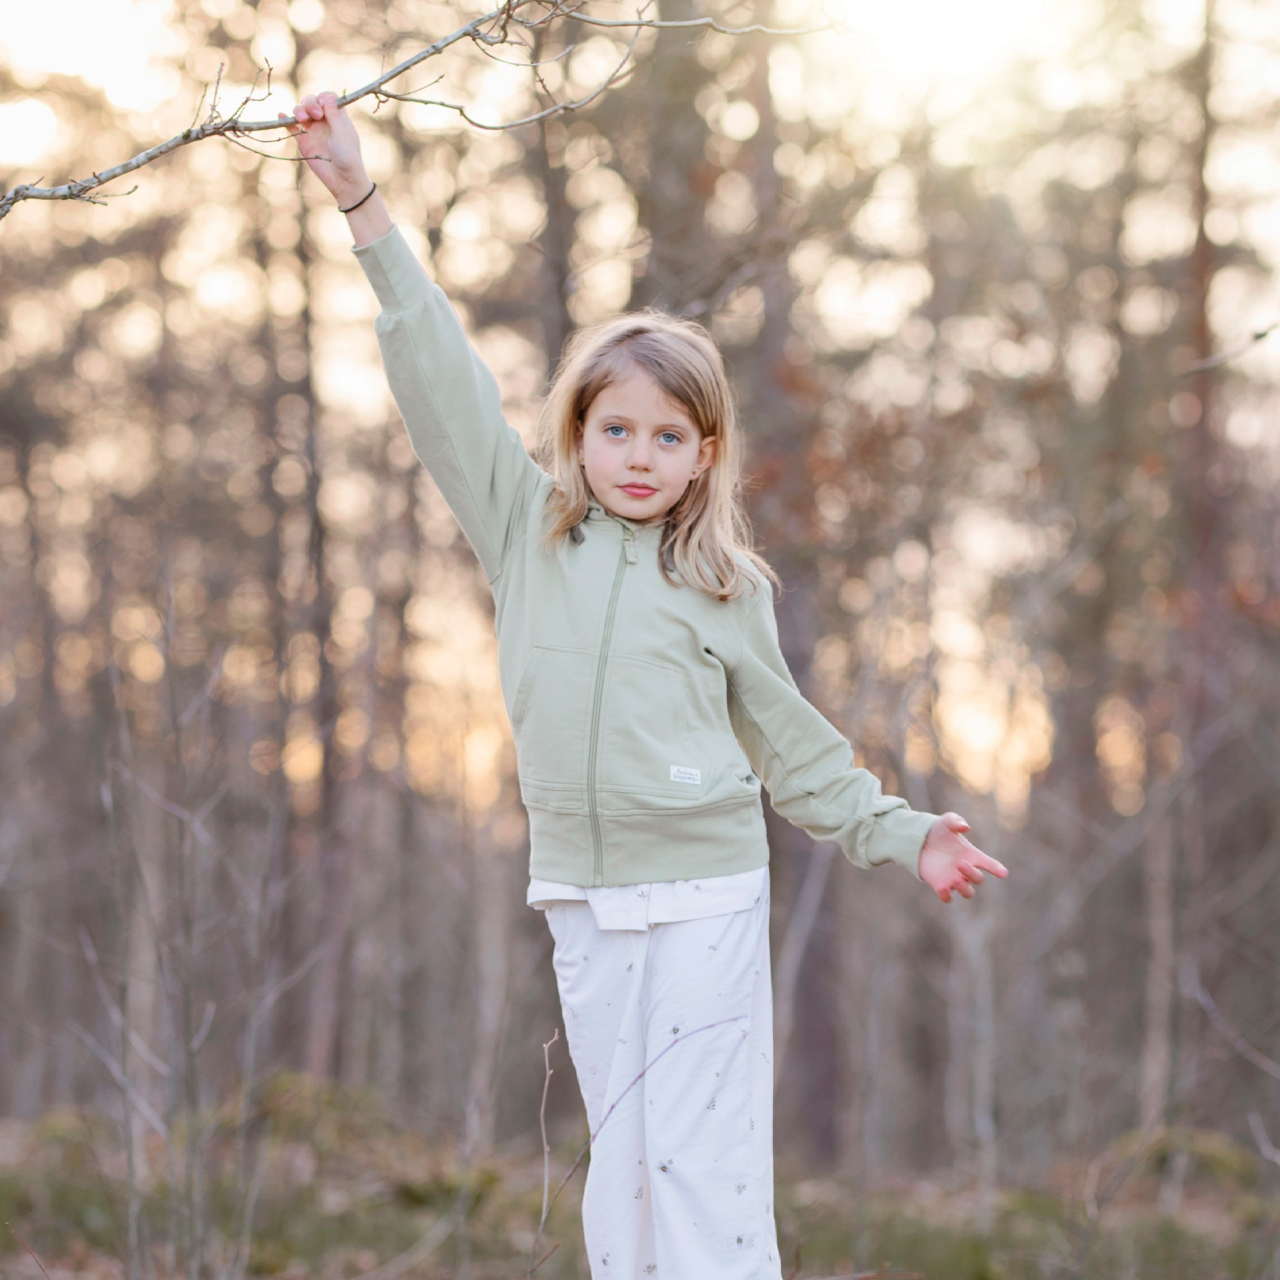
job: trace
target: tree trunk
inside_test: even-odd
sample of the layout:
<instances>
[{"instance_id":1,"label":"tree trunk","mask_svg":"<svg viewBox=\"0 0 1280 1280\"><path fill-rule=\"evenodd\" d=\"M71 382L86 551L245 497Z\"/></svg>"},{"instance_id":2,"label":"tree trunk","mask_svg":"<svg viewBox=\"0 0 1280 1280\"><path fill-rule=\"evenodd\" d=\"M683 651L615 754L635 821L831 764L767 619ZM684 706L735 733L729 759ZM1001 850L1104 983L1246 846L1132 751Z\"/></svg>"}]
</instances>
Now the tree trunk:
<instances>
[{"instance_id":1,"label":"tree trunk","mask_svg":"<svg viewBox=\"0 0 1280 1280\"><path fill-rule=\"evenodd\" d=\"M801 965L817 921L828 877L837 847L830 844L819 844L812 849L801 888L794 903L774 973L774 1085L781 1079L794 1022L795 998Z\"/></svg>"},{"instance_id":2,"label":"tree trunk","mask_svg":"<svg viewBox=\"0 0 1280 1280\"><path fill-rule=\"evenodd\" d=\"M1149 949L1144 998L1144 1033L1138 1094L1140 1126L1144 1132L1153 1132L1164 1124L1169 1092L1172 1058L1172 1022L1175 973L1174 859L1171 826L1167 817L1162 817L1151 830L1144 849L1143 867L1146 896L1146 918Z\"/></svg>"},{"instance_id":3,"label":"tree trunk","mask_svg":"<svg viewBox=\"0 0 1280 1280\"><path fill-rule=\"evenodd\" d=\"M952 935L951 955L947 973L947 997L948 1060L945 1075L944 1117L953 1161L957 1167L968 1167L971 1161L973 1144L972 1114L969 1107L973 1033L973 1011L969 996L970 969L961 930L964 916L957 910L951 915Z\"/></svg>"},{"instance_id":4,"label":"tree trunk","mask_svg":"<svg viewBox=\"0 0 1280 1280\"><path fill-rule=\"evenodd\" d=\"M974 1002L972 1075L973 1079L973 1126L977 1147L978 1194L978 1218L980 1230L987 1232L991 1229L999 1172L998 1134L995 1114L996 1078L996 1032L994 974L988 943L992 919L988 915L976 924L970 958Z\"/></svg>"},{"instance_id":5,"label":"tree trunk","mask_svg":"<svg viewBox=\"0 0 1280 1280\"><path fill-rule=\"evenodd\" d=\"M472 1057L468 1076L464 1149L472 1158L492 1151L495 1129L497 1073L509 983L510 935L511 922L508 908L507 861L486 827L476 834L473 905L476 986L475 991L475 1024Z\"/></svg>"}]
</instances>

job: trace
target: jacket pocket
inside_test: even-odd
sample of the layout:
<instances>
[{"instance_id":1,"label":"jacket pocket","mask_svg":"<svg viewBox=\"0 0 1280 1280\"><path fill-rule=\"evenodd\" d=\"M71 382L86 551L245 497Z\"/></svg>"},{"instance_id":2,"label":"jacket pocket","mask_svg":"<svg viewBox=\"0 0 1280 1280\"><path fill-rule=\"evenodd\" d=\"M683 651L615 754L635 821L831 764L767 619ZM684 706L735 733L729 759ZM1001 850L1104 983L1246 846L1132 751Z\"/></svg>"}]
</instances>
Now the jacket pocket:
<instances>
[{"instance_id":1,"label":"jacket pocket","mask_svg":"<svg viewBox=\"0 0 1280 1280\"><path fill-rule=\"evenodd\" d=\"M511 708L512 732L516 742L521 792L526 805L569 812L586 811L586 756L595 672L596 653L588 649L534 646L526 663Z\"/></svg>"},{"instance_id":2,"label":"jacket pocket","mask_svg":"<svg viewBox=\"0 0 1280 1280\"><path fill-rule=\"evenodd\" d=\"M685 676L677 667L654 660L615 653L611 655L601 710L600 746L596 774L598 791L614 793L615 806L624 796L634 797L638 807L645 807L645 797L663 797L661 808L670 808L672 800L695 804L705 798L713 783L710 759L696 747L689 731L687 709L690 699Z\"/></svg>"}]
</instances>

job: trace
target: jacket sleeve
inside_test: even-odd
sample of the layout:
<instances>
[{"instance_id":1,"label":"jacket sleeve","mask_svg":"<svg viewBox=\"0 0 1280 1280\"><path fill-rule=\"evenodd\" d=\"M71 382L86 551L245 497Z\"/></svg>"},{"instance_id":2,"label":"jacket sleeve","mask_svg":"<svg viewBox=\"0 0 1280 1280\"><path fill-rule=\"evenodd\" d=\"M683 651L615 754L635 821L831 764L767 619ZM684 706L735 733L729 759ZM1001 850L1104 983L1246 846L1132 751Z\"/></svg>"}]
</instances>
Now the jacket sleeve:
<instances>
[{"instance_id":1,"label":"jacket sleeve","mask_svg":"<svg viewBox=\"0 0 1280 1280\"><path fill-rule=\"evenodd\" d=\"M800 693L786 666L779 646L770 590L762 583L746 620L740 657L730 674L730 717L737 737L780 814L818 840L835 842L855 865L866 867L893 861L918 876L919 853L936 815L912 811L902 799L882 794L878 780L870 771L856 766L851 745Z\"/></svg>"},{"instance_id":2,"label":"jacket sleeve","mask_svg":"<svg viewBox=\"0 0 1280 1280\"><path fill-rule=\"evenodd\" d=\"M490 582L499 577L506 553L543 475L502 415L500 394L493 376L469 344L446 295L432 283L396 227L383 238L354 250L382 307L376 330L390 386L417 455L428 468L476 553Z\"/></svg>"}]
</instances>

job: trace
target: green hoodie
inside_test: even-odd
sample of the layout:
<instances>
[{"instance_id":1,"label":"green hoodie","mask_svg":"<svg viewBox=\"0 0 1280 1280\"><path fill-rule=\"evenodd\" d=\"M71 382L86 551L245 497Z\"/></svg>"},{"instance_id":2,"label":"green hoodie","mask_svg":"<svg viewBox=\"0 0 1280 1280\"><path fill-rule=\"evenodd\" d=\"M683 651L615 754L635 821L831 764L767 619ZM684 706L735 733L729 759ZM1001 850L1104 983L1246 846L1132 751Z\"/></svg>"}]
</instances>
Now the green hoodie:
<instances>
[{"instance_id":1,"label":"green hoodie","mask_svg":"<svg viewBox=\"0 0 1280 1280\"><path fill-rule=\"evenodd\" d=\"M480 560L495 597L501 684L516 743L521 794L529 815L533 877L586 887L720 876L759 868L769 861L760 792L762 780L777 811L817 839L836 842L858 866L897 862L918 875L918 854L934 818L882 793L874 775L856 766L848 741L798 692L779 649L770 588L756 575L755 589L728 604L664 580L657 561L660 526L630 524L596 506L557 552L544 548L544 509L553 484L502 416L497 383L469 345L446 296L432 283L396 229L356 252L382 306L376 328L390 384L417 454L428 467Z\"/></svg>"}]
</instances>

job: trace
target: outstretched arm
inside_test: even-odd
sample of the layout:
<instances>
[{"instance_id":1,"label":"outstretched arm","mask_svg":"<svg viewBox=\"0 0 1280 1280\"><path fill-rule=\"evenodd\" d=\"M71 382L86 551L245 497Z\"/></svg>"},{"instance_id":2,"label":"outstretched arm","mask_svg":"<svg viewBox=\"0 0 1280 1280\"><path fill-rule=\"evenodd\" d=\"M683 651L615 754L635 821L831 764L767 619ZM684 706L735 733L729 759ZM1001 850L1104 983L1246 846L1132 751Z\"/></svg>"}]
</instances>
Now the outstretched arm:
<instances>
[{"instance_id":1,"label":"outstretched arm","mask_svg":"<svg viewBox=\"0 0 1280 1280\"><path fill-rule=\"evenodd\" d=\"M363 164L356 127L332 92L305 97L288 124L309 167L347 214L358 258L383 308L375 325L390 385L418 457L427 466L480 560L491 584L499 577L508 552L524 531L529 505L544 477L503 415L497 382L469 344L447 297L432 283L392 221Z\"/></svg>"},{"instance_id":2,"label":"outstretched arm","mask_svg":"<svg viewBox=\"0 0 1280 1280\"><path fill-rule=\"evenodd\" d=\"M764 583L744 627L742 651L730 674L730 714L736 734L779 813L818 839L836 842L855 865L872 866L891 861L903 866L935 891L942 901L950 902L953 892L970 899L987 871L1003 879L1007 870L963 838L969 826L958 814L935 815L912 812L901 798L882 794L877 778L867 770L856 766L849 742L799 693L780 651L769 590Z\"/></svg>"}]
</instances>

